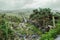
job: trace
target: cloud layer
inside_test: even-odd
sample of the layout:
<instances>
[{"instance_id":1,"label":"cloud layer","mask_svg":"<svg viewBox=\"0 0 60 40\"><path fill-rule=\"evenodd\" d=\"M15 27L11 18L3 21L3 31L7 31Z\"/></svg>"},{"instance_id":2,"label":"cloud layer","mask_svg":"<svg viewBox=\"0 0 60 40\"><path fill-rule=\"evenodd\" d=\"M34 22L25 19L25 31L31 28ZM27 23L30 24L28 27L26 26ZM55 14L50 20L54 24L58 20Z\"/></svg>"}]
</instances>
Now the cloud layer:
<instances>
[{"instance_id":1,"label":"cloud layer","mask_svg":"<svg viewBox=\"0 0 60 40\"><path fill-rule=\"evenodd\" d=\"M44 8L48 7L49 8L56 9L60 10L60 0L0 0L0 9L4 9L9 10L19 9L30 8L36 8L40 7Z\"/></svg>"}]
</instances>

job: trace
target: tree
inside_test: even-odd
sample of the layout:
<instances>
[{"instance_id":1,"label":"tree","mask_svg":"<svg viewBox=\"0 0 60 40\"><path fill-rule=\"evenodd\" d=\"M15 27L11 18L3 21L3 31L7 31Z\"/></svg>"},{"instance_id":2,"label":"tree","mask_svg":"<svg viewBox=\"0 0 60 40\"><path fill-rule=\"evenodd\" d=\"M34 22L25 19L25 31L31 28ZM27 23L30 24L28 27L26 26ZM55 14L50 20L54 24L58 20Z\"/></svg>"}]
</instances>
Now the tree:
<instances>
[{"instance_id":1,"label":"tree","mask_svg":"<svg viewBox=\"0 0 60 40\"><path fill-rule=\"evenodd\" d=\"M34 22L35 23L39 24L39 27L47 27L48 25L52 25L52 23L52 21L55 27L55 25L54 20L53 22L52 19L53 18L53 21L55 17L54 16L56 15L53 16L54 12L51 12L53 11L49 8L40 8L38 9L33 10L33 14L30 15L30 20Z\"/></svg>"}]
</instances>

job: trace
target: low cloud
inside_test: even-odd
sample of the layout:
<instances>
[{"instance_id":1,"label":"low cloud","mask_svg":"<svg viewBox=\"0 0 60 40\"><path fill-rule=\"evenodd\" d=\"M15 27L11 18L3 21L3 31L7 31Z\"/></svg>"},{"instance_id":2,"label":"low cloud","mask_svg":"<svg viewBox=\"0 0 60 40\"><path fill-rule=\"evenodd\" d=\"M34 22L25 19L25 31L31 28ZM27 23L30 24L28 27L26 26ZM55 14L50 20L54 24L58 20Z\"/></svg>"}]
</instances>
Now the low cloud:
<instances>
[{"instance_id":1,"label":"low cloud","mask_svg":"<svg viewBox=\"0 0 60 40\"><path fill-rule=\"evenodd\" d=\"M37 7L44 8L50 8L59 10L60 8L60 0L0 0L0 9L5 9L9 10L10 9L15 10L13 9L18 9L31 8L39 8Z\"/></svg>"}]
</instances>

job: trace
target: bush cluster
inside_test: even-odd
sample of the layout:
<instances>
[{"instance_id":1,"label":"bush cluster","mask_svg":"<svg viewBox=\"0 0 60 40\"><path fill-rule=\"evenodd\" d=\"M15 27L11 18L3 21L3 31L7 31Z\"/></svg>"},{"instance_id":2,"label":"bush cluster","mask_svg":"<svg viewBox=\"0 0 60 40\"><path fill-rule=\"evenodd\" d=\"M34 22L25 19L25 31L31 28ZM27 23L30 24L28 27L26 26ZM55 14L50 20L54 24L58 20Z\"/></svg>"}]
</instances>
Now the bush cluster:
<instances>
[{"instance_id":1,"label":"bush cluster","mask_svg":"<svg viewBox=\"0 0 60 40\"><path fill-rule=\"evenodd\" d=\"M53 29L52 29L48 32L44 34L43 33L40 40L54 40L54 37L55 39L57 35L60 34L60 25L57 25L57 27Z\"/></svg>"}]
</instances>

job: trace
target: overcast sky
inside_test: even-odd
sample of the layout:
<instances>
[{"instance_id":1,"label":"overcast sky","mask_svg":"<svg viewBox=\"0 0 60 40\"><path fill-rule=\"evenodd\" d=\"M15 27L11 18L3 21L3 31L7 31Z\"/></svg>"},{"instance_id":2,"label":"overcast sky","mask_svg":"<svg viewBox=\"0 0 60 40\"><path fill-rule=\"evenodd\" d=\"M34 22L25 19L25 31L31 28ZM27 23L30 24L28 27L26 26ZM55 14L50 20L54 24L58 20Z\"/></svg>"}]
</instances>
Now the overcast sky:
<instances>
[{"instance_id":1,"label":"overcast sky","mask_svg":"<svg viewBox=\"0 0 60 40\"><path fill-rule=\"evenodd\" d=\"M60 10L60 0L0 0L0 9L13 10L19 9L30 8L39 8L37 7L44 8L50 8Z\"/></svg>"}]
</instances>

